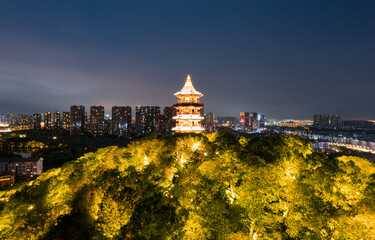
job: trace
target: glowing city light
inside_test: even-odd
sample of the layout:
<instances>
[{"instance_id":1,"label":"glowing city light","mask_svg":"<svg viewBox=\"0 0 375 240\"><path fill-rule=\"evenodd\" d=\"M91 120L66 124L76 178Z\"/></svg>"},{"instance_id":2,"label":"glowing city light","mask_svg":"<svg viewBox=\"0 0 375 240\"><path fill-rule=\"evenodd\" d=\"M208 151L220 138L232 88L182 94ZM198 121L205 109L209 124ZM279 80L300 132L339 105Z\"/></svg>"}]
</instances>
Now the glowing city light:
<instances>
[{"instance_id":1,"label":"glowing city light","mask_svg":"<svg viewBox=\"0 0 375 240\"><path fill-rule=\"evenodd\" d=\"M198 142L194 144L192 148L193 151L196 151L200 145L200 142Z\"/></svg>"},{"instance_id":2,"label":"glowing city light","mask_svg":"<svg viewBox=\"0 0 375 240\"><path fill-rule=\"evenodd\" d=\"M149 160L147 156L145 156L144 159L144 165L148 165L149 164Z\"/></svg>"}]
</instances>

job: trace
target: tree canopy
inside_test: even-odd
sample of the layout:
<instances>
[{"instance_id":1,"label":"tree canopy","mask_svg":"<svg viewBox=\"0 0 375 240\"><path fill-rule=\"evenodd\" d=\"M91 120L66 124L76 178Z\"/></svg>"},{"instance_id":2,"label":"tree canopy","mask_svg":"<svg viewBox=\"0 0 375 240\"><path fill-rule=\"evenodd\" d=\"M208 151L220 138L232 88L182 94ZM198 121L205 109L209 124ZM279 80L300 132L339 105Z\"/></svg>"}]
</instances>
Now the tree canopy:
<instances>
[{"instance_id":1,"label":"tree canopy","mask_svg":"<svg viewBox=\"0 0 375 240\"><path fill-rule=\"evenodd\" d=\"M332 159L323 154L312 153L310 145L300 138L292 136L277 136L254 139L237 138L226 131L207 134L177 134L165 137L152 136L132 143L126 148L114 146L100 149L94 153L89 153L78 159L44 173L35 180L6 191L0 191L0 239L279 239L375 239L375 166L365 159L347 156Z\"/></svg>"}]
</instances>

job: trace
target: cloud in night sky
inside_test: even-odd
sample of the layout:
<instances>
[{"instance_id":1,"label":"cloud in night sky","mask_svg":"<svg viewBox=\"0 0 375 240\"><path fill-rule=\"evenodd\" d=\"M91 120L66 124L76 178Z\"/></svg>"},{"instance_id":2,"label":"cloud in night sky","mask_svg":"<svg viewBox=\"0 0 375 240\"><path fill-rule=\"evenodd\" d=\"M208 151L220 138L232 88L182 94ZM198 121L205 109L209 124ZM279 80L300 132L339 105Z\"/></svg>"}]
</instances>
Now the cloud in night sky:
<instances>
[{"instance_id":1,"label":"cloud in night sky","mask_svg":"<svg viewBox=\"0 0 375 240\"><path fill-rule=\"evenodd\" d=\"M174 104L178 100L172 95L182 87L187 74L191 74L196 89L204 93L205 112L214 112L219 116L238 116L240 111L261 112L269 117L282 118L312 118L313 113L341 113L344 119L375 119L375 93L375 2L371 1L135 1L131 3L126 1L31 1L0 1L0 113L28 113L61 110L68 110L70 105L104 105L108 113L112 105L157 105L162 107Z\"/></svg>"}]
</instances>

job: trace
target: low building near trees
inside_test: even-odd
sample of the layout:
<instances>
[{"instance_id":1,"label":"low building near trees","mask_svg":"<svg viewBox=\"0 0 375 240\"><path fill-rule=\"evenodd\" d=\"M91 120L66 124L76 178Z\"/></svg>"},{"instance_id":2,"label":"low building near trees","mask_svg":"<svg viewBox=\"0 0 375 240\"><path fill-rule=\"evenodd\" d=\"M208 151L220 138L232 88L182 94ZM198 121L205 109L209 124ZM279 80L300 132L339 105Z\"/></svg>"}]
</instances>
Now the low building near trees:
<instances>
[{"instance_id":1,"label":"low building near trees","mask_svg":"<svg viewBox=\"0 0 375 240\"><path fill-rule=\"evenodd\" d=\"M6 173L0 173L0 188L8 187L9 186L13 186L15 183L15 178L14 174Z\"/></svg>"},{"instance_id":2,"label":"low building near trees","mask_svg":"<svg viewBox=\"0 0 375 240\"><path fill-rule=\"evenodd\" d=\"M0 174L12 173L16 175L16 177L20 176L31 177L42 174L43 170L43 158L0 158Z\"/></svg>"}]
</instances>

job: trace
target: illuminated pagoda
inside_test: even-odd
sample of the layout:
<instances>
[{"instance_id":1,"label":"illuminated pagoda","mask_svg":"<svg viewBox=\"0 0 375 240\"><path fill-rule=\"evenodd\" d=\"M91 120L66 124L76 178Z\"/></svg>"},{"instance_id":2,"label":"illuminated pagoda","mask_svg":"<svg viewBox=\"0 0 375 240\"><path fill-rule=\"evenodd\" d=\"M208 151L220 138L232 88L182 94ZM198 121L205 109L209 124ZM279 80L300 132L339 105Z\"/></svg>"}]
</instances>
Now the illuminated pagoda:
<instances>
[{"instance_id":1,"label":"illuminated pagoda","mask_svg":"<svg viewBox=\"0 0 375 240\"><path fill-rule=\"evenodd\" d=\"M203 108L203 104L199 102L199 98L203 96L203 94L195 90L191 80L190 75L188 75L184 86L180 91L174 94L179 99L177 104L173 105L177 110L177 116L173 117L176 121L176 127L171 129L175 132L184 133L193 132L198 133L204 131L204 129L201 124L201 120L205 118L201 115L201 111Z\"/></svg>"}]
</instances>

